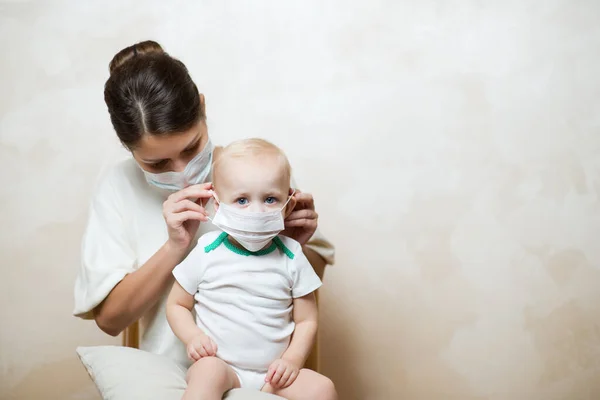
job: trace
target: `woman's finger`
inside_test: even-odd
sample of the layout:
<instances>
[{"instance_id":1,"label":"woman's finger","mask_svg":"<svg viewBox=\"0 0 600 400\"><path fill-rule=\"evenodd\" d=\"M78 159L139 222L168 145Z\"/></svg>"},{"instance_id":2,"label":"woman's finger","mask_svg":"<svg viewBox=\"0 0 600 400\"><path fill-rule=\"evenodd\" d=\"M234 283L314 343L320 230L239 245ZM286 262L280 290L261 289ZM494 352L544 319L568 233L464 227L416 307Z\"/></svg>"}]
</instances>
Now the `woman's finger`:
<instances>
[{"instance_id":1,"label":"woman's finger","mask_svg":"<svg viewBox=\"0 0 600 400\"><path fill-rule=\"evenodd\" d=\"M213 187L211 182L201 184L189 186L179 191L174 193L169 196L169 201L176 202L180 201L184 199L195 199L193 200L202 199L207 199L212 197L213 193L210 189Z\"/></svg>"},{"instance_id":2,"label":"woman's finger","mask_svg":"<svg viewBox=\"0 0 600 400\"><path fill-rule=\"evenodd\" d=\"M301 204L305 207L301 207L302 209L306 208L314 210L315 206L314 205L314 200L312 195L308 193L303 193L296 191L295 195L294 196L297 202L296 208L300 204Z\"/></svg>"},{"instance_id":3,"label":"woman's finger","mask_svg":"<svg viewBox=\"0 0 600 400\"><path fill-rule=\"evenodd\" d=\"M286 220L283 225L287 228L297 227L308 228L315 228L319 225L318 224L316 219L299 219L295 220L289 221Z\"/></svg>"},{"instance_id":4,"label":"woman's finger","mask_svg":"<svg viewBox=\"0 0 600 400\"><path fill-rule=\"evenodd\" d=\"M167 219L167 223L172 226L173 225L181 224L186 221L191 220L203 221L207 221L208 219L205 214L194 211L186 211L174 214L171 214Z\"/></svg>"},{"instance_id":5,"label":"woman's finger","mask_svg":"<svg viewBox=\"0 0 600 400\"><path fill-rule=\"evenodd\" d=\"M318 218L318 214L314 210L306 209L301 209L303 210L293 211L286 219L286 221L294 220L299 219L316 219Z\"/></svg>"},{"instance_id":6,"label":"woman's finger","mask_svg":"<svg viewBox=\"0 0 600 400\"><path fill-rule=\"evenodd\" d=\"M191 201L187 199L185 199L175 203L169 206L170 210L169 211L173 213L177 213L188 210L195 211L200 213L207 214L206 213L203 207L197 203Z\"/></svg>"}]
</instances>

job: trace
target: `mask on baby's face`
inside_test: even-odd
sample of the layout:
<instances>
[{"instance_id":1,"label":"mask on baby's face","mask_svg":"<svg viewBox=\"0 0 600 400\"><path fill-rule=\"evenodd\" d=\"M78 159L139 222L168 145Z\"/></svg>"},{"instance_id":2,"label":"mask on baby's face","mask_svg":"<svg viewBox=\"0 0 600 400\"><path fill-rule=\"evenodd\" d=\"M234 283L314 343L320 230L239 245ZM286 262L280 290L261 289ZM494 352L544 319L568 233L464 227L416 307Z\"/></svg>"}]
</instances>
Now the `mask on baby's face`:
<instances>
[{"instance_id":1,"label":"mask on baby's face","mask_svg":"<svg viewBox=\"0 0 600 400\"><path fill-rule=\"evenodd\" d=\"M178 172L172 171L161 173L153 173L143 170L147 182L159 188L173 191L177 191L183 189L187 186L204 183L210 174L214 147L209 138L204 147L187 165L183 171Z\"/></svg>"},{"instance_id":2,"label":"mask on baby's face","mask_svg":"<svg viewBox=\"0 0 600 400\"><path fill-rule=\"evenodd\" d=\"M215 200L219 205L214 217L211 220L213 224L234 238L238 243L251 252L255 252L263 248L276 236L285 229L283 212L295 192L295 189L281 208L272 211L260 212L251 212L220 202L215 192L214 196Z\"/></svg>"}]
</instances>

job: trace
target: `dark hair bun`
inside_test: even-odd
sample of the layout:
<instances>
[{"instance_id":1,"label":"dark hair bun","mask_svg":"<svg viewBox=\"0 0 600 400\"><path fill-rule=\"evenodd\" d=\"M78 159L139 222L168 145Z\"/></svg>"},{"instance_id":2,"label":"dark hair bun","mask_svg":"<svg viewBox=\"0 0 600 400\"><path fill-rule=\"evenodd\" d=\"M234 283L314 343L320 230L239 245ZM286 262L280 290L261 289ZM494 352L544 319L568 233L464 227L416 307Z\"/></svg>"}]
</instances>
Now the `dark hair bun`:
<instances>
[{"instance_id":1,"label":"dark hair bun","mask_svg":"<svg viewBox=\"0 0 600 400\"><path fill-rule=\"evenodd\" d=\"M109 70L112 75L113 71L125 64L130 60L137 56L149 54L161 54L165 53L161 46L155 41L148 40L133 45L125 48L118 52L113 58L109 64Z\"/></svg>"},{"instance_id":2,"label":"dark hair bun","mask_svg":"<svg viewBox=\"0 0 600 400\"><path fill-rule=\"evenodd\" d=\"M158 43L151 41L143 41L120 51L115 55L109 65L110 75L104 86L104 99L108 109L113 127L122 143L130 150L136 147L143 135L168 135L184 132L190 129L201 120L205 120L204 106L197 88L183 63L167 54Z\"/></svg>"}]
</instances>

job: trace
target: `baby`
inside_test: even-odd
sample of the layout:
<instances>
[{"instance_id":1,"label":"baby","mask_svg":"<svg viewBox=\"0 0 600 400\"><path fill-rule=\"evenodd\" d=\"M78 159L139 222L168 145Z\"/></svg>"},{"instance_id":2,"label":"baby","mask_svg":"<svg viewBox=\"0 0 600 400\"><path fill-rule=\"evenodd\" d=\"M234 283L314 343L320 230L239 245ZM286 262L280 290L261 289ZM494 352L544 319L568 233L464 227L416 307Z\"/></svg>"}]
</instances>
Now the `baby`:
<instances>
[{"instance_id":1,"label":"baby","mask_svg":"<svg viewBox=\"0 0 600 400\"><path fill-rule=\"evenodd\" d=\"M328 378L302 367L313 345L317 330L317 307L314 293L322 284L304 255L300 244L291 238L277 235L284 229L284 219L295 207L294 191L290 187L291 168L288 159L278 147L260 138L234 142L220 151L213 166L213 184L216 212L211 222L222 230L203 235L194 249L173 271L175 282L167 303L167 317L172 330L187 347L187 354L194 363L189 369L187 378L188 386L183 398L197 400L220 400L225 392L234 388L250 388L276 394L291 400L336 400L337 396L334 386Z\"/></svg>"}]
</instances>

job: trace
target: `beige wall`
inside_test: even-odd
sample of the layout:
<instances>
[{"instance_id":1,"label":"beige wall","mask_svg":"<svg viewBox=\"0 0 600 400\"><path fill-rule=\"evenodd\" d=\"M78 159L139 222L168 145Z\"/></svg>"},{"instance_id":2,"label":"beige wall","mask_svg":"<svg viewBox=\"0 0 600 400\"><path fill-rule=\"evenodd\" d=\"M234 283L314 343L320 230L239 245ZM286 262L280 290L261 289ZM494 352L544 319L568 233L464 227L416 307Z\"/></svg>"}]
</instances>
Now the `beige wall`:
<instances>
[{"instance_id":1,"label":"beige wall","mask_svg":"<svg viewBox=\"0 0 600 400\"><path fill-rule=\"evenodd\" d=\"M103 104L102 89L112 53L134 41L152 37L185 62L208 101L210 131L218 144L246 136L264 136L283 146L290 156L303 189L315 193L323 231L339 246L338 265L328 271L322 306L323 370L334 379L344 400L431 399L599 399L600 395L600 55L599 1L428 1L340 2L235 2L148 2L143 6L134 1L0 3L0 164L1 189L0 398L90 399L97 397L74 353L75 345L119 342L102 335L94 324L71 318L73 282L78 265L78 247L94 177L105 162L121 154Z\"/></svg>"}]
</instances>

